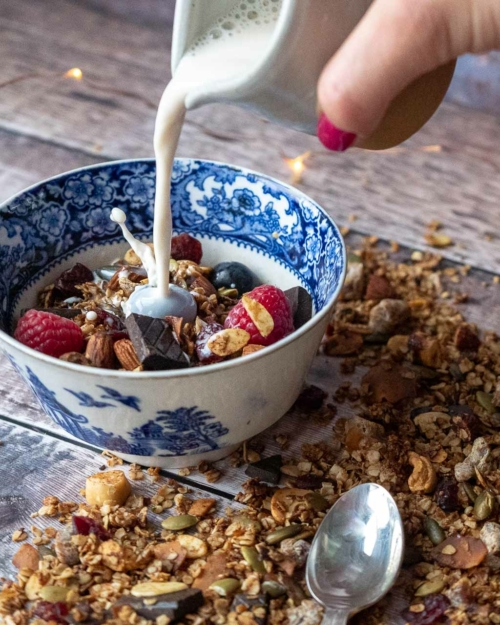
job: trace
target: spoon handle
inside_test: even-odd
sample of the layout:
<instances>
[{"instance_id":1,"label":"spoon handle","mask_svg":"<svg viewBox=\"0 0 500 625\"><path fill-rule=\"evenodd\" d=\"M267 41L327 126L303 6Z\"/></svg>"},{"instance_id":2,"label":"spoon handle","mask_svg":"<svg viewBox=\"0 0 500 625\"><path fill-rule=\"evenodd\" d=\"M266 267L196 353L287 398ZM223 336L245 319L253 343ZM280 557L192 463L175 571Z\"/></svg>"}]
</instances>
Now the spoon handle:
<instances>
[{"instance_id":1,"label":"spoon handle","mask_svg":"<svg viewBox=\"0 0 500 625\"><path fill-rule=\"evenodd\" d=\"M349 612L344 609L340 608L329 608L327 607L323 616L322 625L346 625L349 617Z\"/></svg>"}]
</instances>

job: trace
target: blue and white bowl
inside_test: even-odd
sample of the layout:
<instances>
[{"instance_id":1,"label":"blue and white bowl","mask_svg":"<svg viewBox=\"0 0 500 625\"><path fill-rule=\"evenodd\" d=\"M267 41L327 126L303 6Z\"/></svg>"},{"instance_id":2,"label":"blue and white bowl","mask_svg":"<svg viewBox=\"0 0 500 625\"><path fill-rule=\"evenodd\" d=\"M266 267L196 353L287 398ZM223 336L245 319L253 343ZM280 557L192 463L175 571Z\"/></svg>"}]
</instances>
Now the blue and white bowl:
<instances>
[{"instance_id":1,"label":"blue and white bowl","mask_svg":"<svg viewBox=\"0 0 500 625\"><path fill-rule=\"evenodd\" d=\"M210 161L177 159L174 167L172 197L174 231L190 233L203 243L205 266L232 259L250 266L263 283L272 283L283 289L298 285L305 287L313 298L315 314L308 323L278 343L252 355L214 365L180 371L138 372L114 371L84 367L54 359L21 344L10 336L22 309L35 305L37 292L77 261L95 269L124 254L127 248L117 225L108 219L112 207L119 206L127 212L129 228L144 241L152 239L155 162L148 159L107 163L65 173L40 183L11 198L0 207L0 345L55 422L71 434L92 445L111 450L128 461L168 468L191 466L202 460L215 460L230 453L245 440L261 432L283 416L296 400L325 330L331 309L343 283L346 264L343 240L335 224L321 208L301 192L262 174Z\"/></svg>"}]
</instances>

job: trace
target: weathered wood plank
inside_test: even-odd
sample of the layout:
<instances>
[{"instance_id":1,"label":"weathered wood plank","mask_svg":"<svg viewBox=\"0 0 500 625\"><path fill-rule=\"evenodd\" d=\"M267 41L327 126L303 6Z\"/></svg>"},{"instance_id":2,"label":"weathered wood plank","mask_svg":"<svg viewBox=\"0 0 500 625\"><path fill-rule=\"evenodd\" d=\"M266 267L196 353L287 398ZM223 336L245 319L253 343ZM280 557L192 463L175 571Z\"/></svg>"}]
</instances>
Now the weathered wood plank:
<instances>
[{"instance_id":1,"label":"weathered wood plank","mask_svg":"<svg viewBox=\"0 0 500 625\"><path fill-rule=\"evenodd\" d=\"M1 474L0 497L0 577L15 577L15 570L11 563L12 556L20 545L11 541L11 536L16 529L23 528L29 533L32 525L41 529L51 526L59 528L60 524L56 518L42 517L30 518L30 514L37 511L42 505L42 499L49 495L55 495L62 501L83 502L78 490L85 487L85 477L101 470L105 462L98 454L40 433L35 433L20 426L0 420L0 454ZM147 475L144 480L132 482L134 492L151 497L165 478L154 484ZM193 497L214 497L212 493L195 489L191 492ZM218 512L222 513L229 504L228 499L218 498ZM150 513L149 517L152 524L159 524L164 515L160 516ZM123 469L128 473L126 465Z\"/></svg>"},{"instance_id":2,"label":"weathered wood plank","mask_svg":"<svg viewBox=\"0 0 500 625\"><path fill-rule=\"evenodd\" d=\"M290 157L312 149L301 188L319 201L340 224L346 224L349 213L358 216L357 229L422 248L425 224L438 215L457 244L445 251L446 256L496 272L500 271L500 250L488 235L496 233L496 214L500 189L496 153L500 137L500 118L446 103L423 131L400 149L380 154L357 151L347 154L326 154L316 139L260 122L244 111L226 106L209 106L189 114L178 154L218 159L246 166L286 179L290 173L282 159L282 151ZM53 75L4 86L0 103L0 127L77 148L98 159L152 155L152 135L156 103L168 78L169 30L155 29L97 10L95 2L69 3L59 0L41 0L35 4L8 3L0 18L0 26L5 34L0 42L0 54L6 61L0 69L0 82L34 72ZM60 77L70 66L81 65L86 79L79 83ZM441 152L426 152L422 146L440 144ZM11 173L17 185L22 186L23 174ZM225 135L226 139L216 139L212 133ZM3 149L2 161L9 158Z\"/></svg>"}]
</instances>

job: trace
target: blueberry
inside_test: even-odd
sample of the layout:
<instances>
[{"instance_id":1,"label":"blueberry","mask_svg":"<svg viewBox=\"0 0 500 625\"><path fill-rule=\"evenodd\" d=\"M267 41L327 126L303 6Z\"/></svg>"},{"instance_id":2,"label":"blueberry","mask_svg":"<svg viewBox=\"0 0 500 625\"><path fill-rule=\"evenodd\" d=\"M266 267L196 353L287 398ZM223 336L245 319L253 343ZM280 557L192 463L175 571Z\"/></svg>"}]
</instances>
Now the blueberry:
<instances>
[{"instance_id":1,"label":"blueberry","mask_svg":"<svg viewBox=\"0 0 500 625\"><path fill-rule=\"evenodd\" d=\"M212 283L217 289L222 288L238 289L239 295L250 291L256 286L256 279L253 273L244 264L237 262L222 262L215 266L212 278Z\"/></svg>"}]
</instances>

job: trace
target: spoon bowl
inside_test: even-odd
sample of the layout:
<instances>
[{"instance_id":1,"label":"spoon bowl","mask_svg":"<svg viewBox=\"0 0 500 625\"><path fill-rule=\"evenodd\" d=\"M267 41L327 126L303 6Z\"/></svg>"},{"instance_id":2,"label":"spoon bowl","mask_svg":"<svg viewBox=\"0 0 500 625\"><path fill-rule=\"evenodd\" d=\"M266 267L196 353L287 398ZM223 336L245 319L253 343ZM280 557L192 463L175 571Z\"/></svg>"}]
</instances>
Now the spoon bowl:
<instances>
[{"instance_id":1,"label":"spoon bowl","mask_svg":"<svg viewBox=\"0 0 500 625\"><path fill-rule=\"evenodd\" d=\"M376 484L364 484L351 489L336 502L323 521L313 541L307 564L306 580L312 596L326 608L324 623L343 624L352 615L374 604L389 591L396 579L402 563L404 539L402 520L395 502L387 490Z\"/></svg>"}]
</instances>

